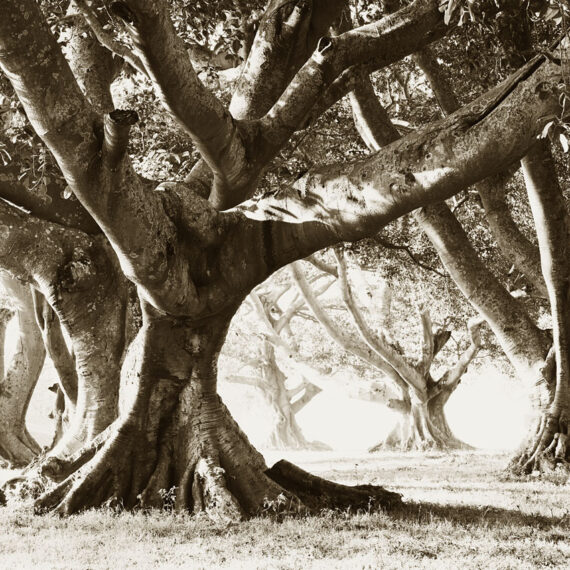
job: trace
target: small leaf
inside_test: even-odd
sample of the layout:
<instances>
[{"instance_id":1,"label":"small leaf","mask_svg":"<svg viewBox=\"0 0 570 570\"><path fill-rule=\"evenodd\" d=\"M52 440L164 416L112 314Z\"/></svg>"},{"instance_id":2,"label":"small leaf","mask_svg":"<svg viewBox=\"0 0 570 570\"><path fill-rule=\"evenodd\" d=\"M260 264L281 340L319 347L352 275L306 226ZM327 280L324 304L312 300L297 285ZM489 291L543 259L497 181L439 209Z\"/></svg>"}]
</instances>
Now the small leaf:
<instances>
[{"instance_id":1,"label":"small leaf","mask_svg":"<svg viewBox=\"0 0 570 570\"><path fill-rule=\"evenodd\" d=\"M565 134L561 133L559 135L559 139L563 149L564 153L567 153L569 149L569 143L567 138Z\"/></svg>"},{"instance_id":2,"label":"small leaf","mask_svg":"<svg viewBox=\"0 0 570 570\"><path fill-rule=\"evenodd\" d=\"M554 123L554 121L549 121L544 127L540 135L540 138L546 138L550 129Z\"/></svg>"}]
</instances>

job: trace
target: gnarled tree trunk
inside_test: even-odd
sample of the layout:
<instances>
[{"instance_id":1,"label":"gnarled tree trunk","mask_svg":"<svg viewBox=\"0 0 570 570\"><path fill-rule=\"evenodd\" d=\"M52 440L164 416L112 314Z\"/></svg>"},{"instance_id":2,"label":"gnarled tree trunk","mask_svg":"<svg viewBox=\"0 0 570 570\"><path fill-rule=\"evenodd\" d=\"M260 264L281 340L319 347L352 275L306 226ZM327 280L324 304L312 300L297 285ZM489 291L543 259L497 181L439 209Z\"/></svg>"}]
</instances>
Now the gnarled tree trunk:
<instances>
[{"instance_id":1,"label":"gnarled tree trunk","mask_svg":"<svg viewBox=\"0 0 570 570\"><path fill-rule=\"evenodd\" d=\"M305 505L334 503L334 496L329 497L326 490L298 496L290 475L276 481L260 454L256 451L232 418L216 392L217 359L232 314L213 317L202 323L162 316L145 306L143 327L130 349L127 365L129 386L132 396L117 425L111 430L101 450L76 473L38 501L38 509L53 508L65 513L115 500L125 506L161 506L170 500L178 508L196 512L205 511L215 518L232 519L261 512L268 503L280 509L299 510ZM371 496L384 505L398 499L397 495L377 488L361 493L360 502L364 506ZM60 463L59 478L65 477L67 467L74 469L96 451L92 448L68 464ZM360 490L355 487L352 499L358 498Z\"/></svg>"},{"instance_id":2,"label":"gnarled tree trunk","mask_svg":"<svg viewBox=\"0 0 570 570\"><path fill-rule=\"evenodd\" d=\"M570 286L570 264L568 259L569 249L568 245L569 231L568 214L548 141L543 139L534 145L522 162L523 170L539 243L542 270L549 296L553 327L553 349L556 367L555 382L548 382L549 378L545 378L544 386L549 392L548 401L542 401L541 413L522 448L511 464L512 468L528 472L535 470L549 471L558 467L568 473L570 469L570 447L568 443L570 432Z\"/></svg>"}]
</instances>

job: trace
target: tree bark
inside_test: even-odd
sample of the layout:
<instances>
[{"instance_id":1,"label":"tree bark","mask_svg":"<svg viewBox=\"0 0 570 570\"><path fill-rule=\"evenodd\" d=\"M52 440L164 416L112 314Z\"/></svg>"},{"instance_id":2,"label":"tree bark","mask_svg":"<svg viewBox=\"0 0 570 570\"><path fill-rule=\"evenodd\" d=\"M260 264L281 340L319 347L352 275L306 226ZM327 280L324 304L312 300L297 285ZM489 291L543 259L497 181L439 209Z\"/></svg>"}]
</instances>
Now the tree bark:
<instances>
[{"instance_id":1,"label":"tree bark","mask_svg":"<svg viewBox=\"0 0 570 570\"><path fill-rule=\"evenodd\" d=\"M326 488L317 490L304 485L298 493L298 482L292 475L281 478L268 470L262 457L252 446L232 418L216 392L216 362L232 314L219 315L202 323L162 316L146 305L143 310L144 324L130 350L125 369L130 371L127 383L132 394L120 418L110 431L106 441L94 458L92 448L84 457L89 460L82 468L37 501L37 510L52 509L67 514L109 501L131 507L136 505L160 507L170 502L175 508L207 513L215 519L233 520L262 512L269 505L276 510L294 511L325 504L334 505L334 499ZM386 505L399 500L397 494L371 487L366 496L359 489L341 486L355 508L371 501ZM59 476L65 476L66 466L62 461ZM74 457L73 470L82 462Z\"/></svg>"},{"instance_id":2,"label":"tree bark","mask_svg":"<svg viewBox=\"0 0 570 570\"><path fill-rule=\"evenodd\" d=\"M14 354L0 384L0 456L13 467L21 467L33 460L40 451L40 447L26 429L26 415L31 397L40 375L45 360L45 351L41 335L36 322L32 296L29 287L3 273L1 277L2 285L6 292L11 306L15 311L18 322L18 337ZM2 348L6 339L2 338Z\"/></svg>"},{"instance_id":3,"label":"tree bark","mask_svg":"<svg viewBox=\"0 0 570 570\"><path fill-rule=\"evenodd\" d=\"M550 391L548 402L542 407L542 413L518 456L511 462L511 467L528 472L535 470L548 471L558 468L570 471L570 448L568 444L570 412L570 282L570 264L568 260L568 250L569 226L566 205L559 183L548 140L543 139L534 145L522 162L523 170L539 243L542 270L549 296L553 328L553 344L556 366L556 379L554 385L544 384Z\"/></svg>"}]
</instances>

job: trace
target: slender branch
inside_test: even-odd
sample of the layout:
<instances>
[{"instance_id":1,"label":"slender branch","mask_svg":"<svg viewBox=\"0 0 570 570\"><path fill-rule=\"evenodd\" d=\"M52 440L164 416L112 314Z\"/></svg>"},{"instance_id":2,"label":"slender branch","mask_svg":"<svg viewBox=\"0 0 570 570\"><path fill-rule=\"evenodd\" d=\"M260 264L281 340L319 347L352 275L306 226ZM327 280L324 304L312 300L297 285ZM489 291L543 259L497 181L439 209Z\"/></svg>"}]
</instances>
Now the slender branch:
<instances>
[{"instance_id":1,"label":"slender branch","mask_svg":"<svg viewBox=\"0 0 570 570\"><path fill-rule=\"evenodd\" d=\"M338 279L338 271L336 266L330 265L316 257L315 255L311 255L304 260L308 262L321 271Z\"/></svg>"},{"instance_id":2,"label":"slender branch","mask_svg":"<svg viewBox=\"0 0 570 570\"><path fill-rule=\"evenodd\" d=\"M240 375L229 375L222 378L227 382L239 384L252 386L258 388L260 381L259 377L246 376Z\"/></svg>"},{"instance_id":3,"label":"slender branch","mask_svg":"<svg viewBox=\"0 0 570 570\"><path fill-rule=\"evenodd\" d=\"M249 296L258 316L266 328L268 339L273 345L280 347L290 354L294 352L288 344L278 333L275 329L273 324L268 317L263 304L260 298L255 292L251 292Z\"/></svg>"},{"instance_id":4,"label":"slender branch","mask_svg":"<svg viewBox=\"0 0 570 570\"><path fill-rule=\"evenodd\" d=\"M420 261L411 250L409 246L404 245L400 244L395 244L378 236L374 239L381 245L387 249L398 250L404 251L410 258L414 264L443 278L447 278L446 274L436 269L431 266Z\"/></svg>"},{"instance_id":5,"label":"slender branch","mask_svg":"<svg viewBox=\"0 0 570 570\"><path fill-rule=\"evenodd\" d=\"M470 338L470 345L460 356L453 368L447 371L435 385L435 392L430 392L430 398L444 391L450 394L455 390L466 370L481 348L481 335L480 331L481 327L484 323L484 320L480 318L471 318L468 323L468 327Z\"/></svg>"},{"instance_id":6,"label":"slender branch","mask_svg":"<svg viewBox=\"0 0 570 570\"><path fill-rule=\"evenodd\" d=\"M322 389L314 384L310 383L306 383L304 386L305 390L303 395L292 403L291 406L292 412L295 414L301 410L320 393Z\"/></svg>"},{"instance_id":7,"label":"slender branch","mask_svg":"<svg viewBox=\"0 0 570 570\"><path fill-rule=\"evenodd\" d=\"M405 384L405 382L391 365L370 348L362 346L351 337L326 314L310 287L297 261L289 266L292 276L302 294L305 301L317 319L325 329L331 338L346 350L370 364L394 380L397 384Z\"/></svg>"},{"instance_id":8,"label":"slender branch","mask_svg":"<svg viewBox=\"0 0 570 570\"><path fill-rule=\"evenodd\" d=\"M428 373L431 367L435 354L435 345L433 325L429 311L423 306L420 311L420 317L422 328L423 337L422 348L422 355L421 366L424 375Z\"/></svg>"},{"instance_id":9,"label":"slender branch","mask_svg":"<svg viewBox=\"0 0 570 570\"><path fill-rule=\"evenodd\" d=\"M348 279L345 260L343 254L336 248L334 251L339 275L339 281L342 297L346 307L361 337L368 346L391 366L403 380L413 388L420 398L426 397L426 389L424 375L406 361L402 354L386 340L383 335L376 334L372 331L355 302Z\"/></svg>"}]
</instances>

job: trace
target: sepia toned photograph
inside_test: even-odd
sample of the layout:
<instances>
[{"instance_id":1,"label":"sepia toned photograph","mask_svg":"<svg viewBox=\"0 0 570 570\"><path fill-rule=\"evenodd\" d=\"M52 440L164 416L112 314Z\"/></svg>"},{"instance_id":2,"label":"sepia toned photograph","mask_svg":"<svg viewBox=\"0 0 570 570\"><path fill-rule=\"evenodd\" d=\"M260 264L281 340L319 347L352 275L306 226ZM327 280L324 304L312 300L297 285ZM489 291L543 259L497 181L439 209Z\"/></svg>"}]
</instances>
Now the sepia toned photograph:
<instances>
[{"instance_id":1,"label":"sepia toned photograph","mask_svg":"<svg viewBox=\"0 0 570 570\"><path fill-rule=\"evenodd\" d=\"M357 569L529 570L570 566L570 0L0 0L0 569Z\"/></svg>"}]
</instances>

